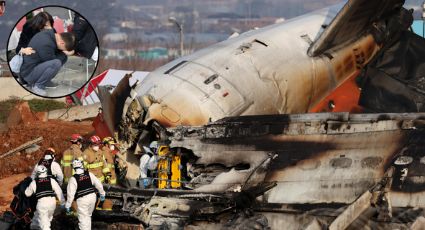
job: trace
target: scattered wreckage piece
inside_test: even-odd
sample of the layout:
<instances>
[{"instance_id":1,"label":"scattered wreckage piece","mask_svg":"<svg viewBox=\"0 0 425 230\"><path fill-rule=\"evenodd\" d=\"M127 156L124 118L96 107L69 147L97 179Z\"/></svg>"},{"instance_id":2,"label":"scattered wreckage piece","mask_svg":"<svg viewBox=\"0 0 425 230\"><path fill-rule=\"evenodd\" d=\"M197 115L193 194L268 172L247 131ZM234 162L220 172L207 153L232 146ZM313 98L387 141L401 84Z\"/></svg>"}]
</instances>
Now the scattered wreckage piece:
<instances>
[{"instance_id":1,"label":"scattered wreckage piece","mask_svg":"<svg viewBox=\"0 0 425 230\"><path fill-rule=\"evenodd\" d=\"M194 229L200 226L212 226L225 228L219 219L226 219L233 223L247 223L252 218L259 220L265 219L269 221L266 227L276 228L284 224L290 229L324 226L337 226L343 228L355 226L396 226L411 223L423 214L421 207L425 206L421 198L424 194L425 185L421 180L425 175L423 168L425 156L425 113L399 114L367 114L325 113L323 114L304 114L230 117L202 126L183 126L162 130L160 142L170 148L170 154L182 154L182 168L188 167L186 181L180 181L184 186L179 189L167 189L107 188L108 198L115 197L115 205L134 219L141 221L146 225L160 225L167 221L170 228L183 224ZM252 213L242 216L234 216L237 209L239 213ZM257 195L247 196L236 196L247 193ZM378 213L378 218L372 218L372 213Z\"/></svg>"},{"instance_id":2,"label":"scattered wreckage piece","mask_svg":"<svg viewBox=\"0 0 425 230\"><path fill-rule=\"evenodd\" d=\"M215 192L233 190L242 185L249 175L251 184L276 181L278 185L266 194L266 201L272 203L342 203L349 204L383 177L386 170L398 156L409 155L424 157L422 151L425 147L421 138L425 136L423 128L424 114L360 114L334 113L332 114L312 114L253 116L228 118L200 127L179 127L166 129L170 132L170 147L186 149L192 153L191 168L198 176L210 179L198 182L194 189L200 192ZM272 152L278 157L270 161L269 165L251 175L254 171ZM408 171L423 174L420 166L413 163ZM411 180L419 181L412 173L405 177L404 183L416 183ZM422 182L412 186L421 191ZM396 205L401 208L410 204L401 202ZM399 190L394 187L401 186L398 179L392 189ZM208 171L213 176L208 178ZM402 191L409 187L402 186ZM415 205L425 205L423 202Z\"/></svg>"},{"instance_id":3,"label":"scattered wreckage piece","mask_svg":"<svg viewBox=\"0 0 425 230\"><path fill-rule=\"evenodd\" d=\"M220 219L220 215L232 215L239 210L245 210L254 206L256 197L260 196L277 184L271 183L267 183L257 187L240 192L212 193L200 193L193 190L175 190L165 189L161 190L153 189L142 189L134 188L128 189L111 186L104 186L107 193L107 197L113 201L115 207L113 212L102 212L102 216L105 220L110 217L123 219L124 216L130 220L139 220L146 226L160 226L167 224L170 229L181 229L178 228L194 221L206 222L213 223ZM120 214L121 210L128 215ZM251 215L247 215L251 218L256 215Z\"/></svg>"},{"instance_id":4,"label":"scattered wreckage piece","mask_svg":"<svg viewBox=\"0 0 425 230\"><path fill-rule=\"evenodd\" d=\"M43 137L39 137L31 141L29 141L7 152L0 155L0 159L1 159L10 155L26 149L31 148L35 145L43 141Z\"/></svg>"},{"instance_id":5,"label":"scattered wreckage piece","mask_svg":"<svg viewBox=\"0 0 425 230\"><path fill-rule=\"evenodd\" d=\"M328 227L329 230L333 230L346 229L354 222L368 209L372 206L376 208L377 214L378 215L377 219L381 221L389 221L392 217L392 211L391 202L389 194L395 169L394 167L390 167L385 174L381 181L361 195L358 199L349 205Z\"/></svg>"}]
</instances>

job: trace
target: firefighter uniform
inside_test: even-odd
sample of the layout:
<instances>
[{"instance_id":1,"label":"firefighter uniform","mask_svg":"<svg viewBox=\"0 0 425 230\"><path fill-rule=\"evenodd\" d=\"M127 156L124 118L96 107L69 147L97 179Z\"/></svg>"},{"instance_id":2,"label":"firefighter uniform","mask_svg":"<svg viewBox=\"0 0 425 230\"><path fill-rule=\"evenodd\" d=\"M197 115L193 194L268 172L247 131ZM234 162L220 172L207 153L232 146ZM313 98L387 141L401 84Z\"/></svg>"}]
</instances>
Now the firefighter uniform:
<instances>
[{"instance_id":1,"label":"firefighter uniform","mask_svg":"<svg viewBox=\"0 0 425 230\"><path fill-rule=\"evenodd\" d=\"M108 167L109 168L110 176L108 183L114 185L117 183L115 168L115 157L114 155L108 146L104 146L102 149L104 156L105 161L106 163L106 167ZM107 176L106 174L105 176Z\"/></svg>"},{"instance_id":2,"label":"firefighter uniform","mask_svg":"<svg viewBox=\"0 0 425 230\"><path fill-rule=\"evenodd\" d=\"M53 179L49 176L47 176L47 169L43 166L38 166L38 175L36 179L32 181L25 191L25 195L28 197L32 196L34 193L37 200L36 210L34 214L33 220L31 224L31 229L35 229L50 230L51 220L53 219L53 215L56 208L56 203L55 194L62 206L65 202L65 200L61 189L58 183ZM40 174L40 169L43 171Z\"/></svg>"},{"instance_id":3,"label":"firefighter uniform","mask_svg":"<svg viewBox=\"0 0 425 230\"><path fill-rule=\"evenodd\" d=\"M86 171L82 169L76 169L76 172L69 180L67 188L67 200L65 206L66 209L69 210L74 199L76 200L77 206L77 211L79 223L79 230L87 230L91 229L91 217L96 205L96 188L100 194L101 200L105 200L105 192L101 183L93 173Z\"/></svg>"},{"instance_id":4,"label":"firefighter uniform","mask_svg":"<svg viewBox=\"0 0 425 230\"><path fill-rule=\"evenodd\" d=\"M68 149L64 151L63 156L61 162L62 167L64 175L64 182L67 183L69 179L73 174L72 163L73 160L76 159L83 161L83 154L78 144L72 144Z\"/></svg>"},{"instance_id":5,"label":"firefighter uniform","mask_svg":"<svg viewBox=\"0 0 425 230\"><path fill-rule=\"evenodd\" d=\"M99 149L98 151L94 151L92 148L88 148L83 152L84 160L85 161L87 166L86 166L89 171L90 172L94 174L100 181L102 184L105 180L104 173L109 170L106 166L106 164L104 158L103 151Z\"/></svg>"}]
</instances>

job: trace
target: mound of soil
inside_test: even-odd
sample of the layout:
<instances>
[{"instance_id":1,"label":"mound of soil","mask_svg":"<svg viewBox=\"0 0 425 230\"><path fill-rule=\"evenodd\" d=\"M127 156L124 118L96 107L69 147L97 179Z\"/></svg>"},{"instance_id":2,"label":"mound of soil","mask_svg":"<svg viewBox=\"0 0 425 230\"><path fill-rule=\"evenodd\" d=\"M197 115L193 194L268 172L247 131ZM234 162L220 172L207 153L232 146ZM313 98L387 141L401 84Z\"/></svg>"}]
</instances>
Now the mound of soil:
<instances>
[{"instance_id":1,"label":"mound of soil","mask_svg":"<svg viewBox=\"0 0 425 230\"><path fill-rule=\"evenodd\" d=\"M36 121L29 123L22 123L16 126L10 127L8 131L0 134L0 155L27 142L35 139L39 137L43 137L43 141L38 144L42 147L35 152L27 153L24 151L10 155L4 158L0 159L0 179L16 174L31 172L36 163L43 155L44 150L52 146L56 151L56 160L59 161L62 157L62 152L70 146L69 139L73 133L78 133L84 136L89 136L95 131L91 124L91 121L77 122L70 122L58 120L50 120L46 122L40 121Z\"/></svg>"}]
</instances>

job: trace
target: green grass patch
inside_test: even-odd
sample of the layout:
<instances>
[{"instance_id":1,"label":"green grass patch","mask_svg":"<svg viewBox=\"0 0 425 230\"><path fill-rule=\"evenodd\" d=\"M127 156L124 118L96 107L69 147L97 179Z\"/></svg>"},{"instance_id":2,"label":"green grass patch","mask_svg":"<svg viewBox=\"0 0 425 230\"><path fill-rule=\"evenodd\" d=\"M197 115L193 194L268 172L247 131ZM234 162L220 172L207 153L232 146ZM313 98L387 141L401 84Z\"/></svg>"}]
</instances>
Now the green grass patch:
<instances>
[{"instance_id":1,"label":"green grass patch","mask_svg":"<svg viewBox=\"0 0 425 230\"><path fill-rule=\"evenodd\" d=\"M0 123L4 123L7 119L8 116L10 112L19 100L17 99L8 99L10 100L0 101Z\"/></svg>"},{"instance_id":2,"label":"green grass patch","mask_svg":"<svg viewBox=\"0 0 425 230\"><path fill-rule=\"evenodd\" d=\"M31 110L34 112L49 111L53 110L66 108L66 104L63 102L58 101L54 100L40 99L32 99L27 101L29 105ZM20 99L7 99L9 100L0 101L0 123L4 123L7 119L8 115L15 105L21 101Z\"/></svg>"},{"instance_id":3,"label":"green grass patch","mask_svg":"<svg viewBox=\"0 0 425 230\"><path fill-rule=\"evenodd\" d=\"M28 101L30 107L33 112L49 111L66 108L66 104L63 102L58 101L54 100L36 99L32 99Z\"/></svg>"}]
</instances>

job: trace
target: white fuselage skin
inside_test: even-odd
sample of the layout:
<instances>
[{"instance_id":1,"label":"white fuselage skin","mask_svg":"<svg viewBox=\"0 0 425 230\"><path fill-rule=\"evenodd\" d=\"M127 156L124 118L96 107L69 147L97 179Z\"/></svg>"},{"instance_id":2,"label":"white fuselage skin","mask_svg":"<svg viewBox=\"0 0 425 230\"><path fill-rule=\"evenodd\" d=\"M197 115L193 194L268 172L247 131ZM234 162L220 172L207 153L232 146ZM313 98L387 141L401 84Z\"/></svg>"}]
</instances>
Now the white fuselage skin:
<instances>
[{"instance_id":1,"label":"white fuselage skin","mask_svg":"<svg viewBox=\"0 0 425 230\"><path fill-rule=\"evenodd\" d=\"M311 57L306 54L311 42L315 40L336 15L343 5L338 5L256 30L250 31L176 60L159 68L148 75L135 90L140 100L143 96L150 95L155 100L149 107L149 116L145 122L153 119L167 127L172 127L180 125L202 125L229 116L275 114L304 113L308 111L334 89L352 75L358 73L358 69L368 62L379 49L371 35L364 35L356 41L331 52L326 56Z\"/></svg>"}]
</instances>

